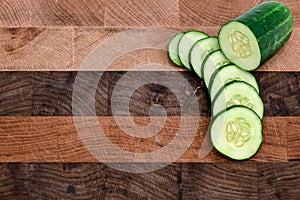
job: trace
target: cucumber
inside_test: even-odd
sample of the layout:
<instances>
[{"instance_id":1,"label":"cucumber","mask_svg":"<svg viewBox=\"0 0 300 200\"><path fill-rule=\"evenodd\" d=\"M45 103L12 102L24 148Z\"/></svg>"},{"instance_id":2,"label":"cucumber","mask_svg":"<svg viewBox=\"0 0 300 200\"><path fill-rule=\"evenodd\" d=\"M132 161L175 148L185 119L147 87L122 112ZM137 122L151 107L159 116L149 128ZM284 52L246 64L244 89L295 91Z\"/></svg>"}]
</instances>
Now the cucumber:
<instances>
[{"instance_id":1,"label":"cucumber","mask_svg":"<svg viewBox=\"0 0 300 200\"><path fill-rule=\"evenodd\" d=\"M273 1L269 1L261 4L249 10L249 11L233 20L221 27L219 34L219 43L222 50L226 57L233 63L246 70L254 70L277 52L281 48L291 35L293 28L293 18L290 10L282 3Z\"/></svg>"},{"instance_id":2,"label":"cucumber","mask_svg":"<svg viewBox=\"0 0 300 200\"><path fill-rule=\"evenodd\" d=\"M220 49L217 37L210 37L199 40L195 43L190 52L190 63L192 68L199 77L202 78L203 76L201 73L201 67L204 60L207 55L212 52L216 50Z\"/></svg>"},{"instance_id":3,"label":"cucumber","mask_svg":"<svg viewBox=\"0 0 300 200\"><path fill-rule=\"evenodd\" d=\"M201 69L204 81L207 88L211 78L212 74L219 68L225 65L230 64L230 62L224 55L221 50L218 50L214 51L208 55L206 57L202 64Z\"/></svg>"},{"instance_id":4,"label":"cucumber","mask_svg":"<svg viewBox=\"0 0 300 200\"><path fill-rule=\"evenodd\" d=\"M243 81L249 84L254 87L257 93L259 93L259 88L257 82L255 78L252 74L247 71L243 70L235 65L230 64L225 66L224 66L215 71L212 76L208 87L210 94L210 98L213 100L218 91L222 88L225 84L234 80L241 81Z\"/></svg>"},{"instance_id":5,"label":"cucumber","mask_svg":"<svg viewBox=\"0 0 300 200\"><path fill-rule=\"evenodd\" d=\"M225 155L233 159L240 160L248 159L254 155L258 150L262 142L262 124L260 119L255 112L248 108L243 106L235 106L222 111L212 120L209 131L211 138L212 143L215 148L220 152Z\"/></svg>"},{"instance_id":6,"label":"cucumber","mask_svg":"<svg viewBox=\"0 0 300 200\"><path fill-rule=\"evenodd\" d=\"M214 117L217 114L221 111L229 107L237 105L242 105L252 109L262 120L264 111L264 106L262 101L260 97L256 91L254 87L247 83L242 81L232 81L226 84L225 84L223 88L218 92L212 102L212 113Z\"/></svg>"},{"instance_id":7,"label":"cucumber","mask_svg":"<svg viewBox=\"0 0 300 200\"><path fill-rule=\"evenodd\" d=\"M192 30L185 33L180 40L178 46L178 54L181 62L187 69L191 70L191 68L189 58L189 54L191 49L196 42L201 39L208 37L208 35L200 31L194 30Z\"/></svg>"},{"instance_id":8,"label":"cucumber","mask_svg":"<svg viewBox=\"0 0 300 200\"><path fill-rule=\"evenodd\" d=\"M179 33L177 34L171 39L169 44L168 47L168 53L169 57L172 61L174 63L179 66L183 66L182 62L181 62L179 57L178 54L178 44L181 38L183 37L184 33Z\"/></svg>"}]
</instances>

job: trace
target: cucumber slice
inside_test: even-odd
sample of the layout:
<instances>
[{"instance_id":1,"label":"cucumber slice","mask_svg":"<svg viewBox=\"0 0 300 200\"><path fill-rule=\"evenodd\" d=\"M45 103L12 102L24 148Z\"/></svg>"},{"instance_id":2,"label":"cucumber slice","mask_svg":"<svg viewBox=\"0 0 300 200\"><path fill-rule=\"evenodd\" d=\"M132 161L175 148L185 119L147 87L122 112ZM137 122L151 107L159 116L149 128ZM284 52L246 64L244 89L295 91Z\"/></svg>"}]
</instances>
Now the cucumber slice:
<instances>
[{"instance_id":1,"label":"cucumber slice","mask_svg":"<svg viewBox=\"0 0 300 200\"><path fill-rule=\"evenodd\" d=\"M169 44L168 47L168 53L169 57L172 61L174 63L179 66L183 66L182 62L181 62L179 57L178 54L178 45L181 38L183 37L184 33L179 33L177 34L171 39Z\"/></svg>"},{"instance_id":2,"label":"cucumber slice","mask_svg":"<svg viewBox=\"0 0 300 200\"><path fill-rule=\"evenodd\" d=\"M230 62L224 55L221 50L217 50L207 55L201 67L201 69L204 81L207 88L211 78L212 74L219 68L225 65L230 64Z\"/></svg>"},{"instance_id":3,"label":"cucumber slice","mask_svg":"<svg viewBox=\"0 0 300 200\"><path fill-rule=\"evenodd\" d=\"M220 49L220 48L217 37L210 37L199 40L195 43L190 52L190 62L191 66L196 73L201 79L203 76L201 73L201 67L204 60L207 55L212 52L216 50Z\"/></svg>"},{"instance_id":4,"label":"cucumber slice","mask_svg":"<svg viewBox=\"0 0 300 200\"><path fill-rule=\"evenodd\" d=\"M254 70L277 52L281 48L291 35L293 28L293 18L290 10L282 3L273 1L267 1L253 8L244 14L240 16L221 27L219 34L219 40L220 46L226 57L233 63L246 70Z\"/></svg>"},{"instance_id":5,"label":"cucumber slice","mask_svg":"<svg viewBox=\"0 0 300 200\"><path fill-rule=\"evenodd\" d=\"M181 39L180 40L178 46L178 53L180 60L185 67L190 70L191 68L189 58L189 54L191 49L196 42L201 39L208 37L208 35L200 31L192 30L190 31L185 33Z\"/></svg>"},{"instance_id":6,"label":"cucumber slice","mask_svg":"<svg viewBox=\"0 0 300 200\"><path fill-rule=\"evenodd\" d=\"M221 111L229 107L237 105L242 105L252 109L262 120L264 111L264 106L262 101L260 97L256 91L254 87L247 83L242 81L232 81L224 85L223 89L219 90L212 102L212 112L214 117L217 114Z\"/></svg>"},{"instance_id":7,"label":"cucumber slice","mask_svg":"<svg viewBox=\"0 0 300 200\"><path fill-rule=\"evenodd\" d=\"M258 150L262 142L262 124L260 119L255 112L248 108L243 106L234 106L219 113L213 120L210 127L209 131L213 145L219 152L233 159L240 160L248 159L254 155Z\"/></svg>"},{"instance_id":8,"label":"cucumber slice","mask_svg":"<svg viewBox=\"0 0 300 200\"><path fill-rule=\"evenodd\" d=\"M256 80L254 76L250 73L237 67L237 66L231 64L222 67L215 71L212 76L209 84L210 98L213 100L218 91L222 88L225 84L234 80L241 81L243 81L249 84L254 87L258 94L259 92L259 88Z\"/></svg>"}]
</instances>

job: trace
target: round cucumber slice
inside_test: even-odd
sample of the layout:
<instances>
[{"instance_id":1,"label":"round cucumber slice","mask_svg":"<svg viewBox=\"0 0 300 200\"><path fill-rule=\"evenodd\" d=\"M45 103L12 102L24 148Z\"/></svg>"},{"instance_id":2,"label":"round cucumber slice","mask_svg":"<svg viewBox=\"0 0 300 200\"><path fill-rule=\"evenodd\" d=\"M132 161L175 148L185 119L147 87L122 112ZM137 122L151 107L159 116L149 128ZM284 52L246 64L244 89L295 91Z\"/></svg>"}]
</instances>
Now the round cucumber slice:
<instances>
[{"instance_id":1,"label":"round cucumber slice","mask_svg":"<svg viewBox=\"0 0 300 200\"><path fill-rule=\"evenodd\" d=\"M210 127L209 131L213 145L219 152L233 159L240 160L248 159L254 155L258 150L262 142L262 124L260 119L258 115L250 109L246 107L242 106L234 106L219 113L213 120Z\"/></svg>"},{"instance_id":2,"label":"round cucumber slice","mask_svg":"<svg viewBox=\"0 0 300 200\"><path fill-rule=\"evenodd\" d=\"M201 67L204 60L207 55L212 52L216 50L220 49L220 48L217 37L208 37L210 38L205 38L200 40L195 43L190 52L190 62L191 66L197 75L201 78L204 76L201 73Z\"/></svg>"},{"instance_id":3,"label":"round cucumber slice","mask_svg":"<svg viewBox=\"0 0 300 200\"><path fill-rule=\"evenodd\" d=\"M168 53L169 57L172 61L174 63L179 66L183 66L182 62L181 62L179 57L178 54L178 45L180 40L184 34L185 33L179 33L177 34L171 39L169 44L168 47Z\"/></svg>"},{"instance_id":4,"label":"round cucumber slice","mask_svg":"<svg viewBox=\"0 0 300 200\"><path fill-rule=\"evenodd\" d=\"M256 91L254 87L247 83L242 81L232 81L226 84L225 84L223 88L218 92L213 100L212 105L212 112L214 116L220 112L221 111L227 108L232 106L241 105L252 109L262 120L264 111L264 106L262 101L260 97Z\"/></svg>"},{"instance_id":5,"label":"round cucumber slice","mask_svg":"<svg viewBox=\"0 0 300 200\"><path fill-rule=\"evenodd\" d=\"M180 60L185 67L190 70L191 70L191 68L189 58L189 54L191 49L196 42L201 39L208 37L208 35L200 31L195 30L191 30L191 31L185 33L181 39L180 40L178 46L178 53Z\"/></svg>"},{"instance_id":6,"label":"round cucumber slice","mask_svg":"<svg viewBox=\"0 0 300 200\"><path fill-rule=\"evenodd\" d=\"M205 84L208 89L208 86L212 75L217 69L225 65L230 64L230 62L224 55L221 50L217 50L207 55L201 67L201 68L202 73Z\"/></svg>"},{"instance_id":7,"label":"round cucumber slice","mask_svg":"<svg viewBox=\"0 0 300 200\"><path fill-rule=\"evenodd\" d=\"M243 81L249 84L254 87L258 94L259 92L259 88L257 82L255 78L250 72L243 70L235 65L230 64L222 67L215 71L212 76L209 85L210 96L212 100L213 100L218 91L222 88L225 84L234 80L239 81Z\"/></svg>"}]
</instances>

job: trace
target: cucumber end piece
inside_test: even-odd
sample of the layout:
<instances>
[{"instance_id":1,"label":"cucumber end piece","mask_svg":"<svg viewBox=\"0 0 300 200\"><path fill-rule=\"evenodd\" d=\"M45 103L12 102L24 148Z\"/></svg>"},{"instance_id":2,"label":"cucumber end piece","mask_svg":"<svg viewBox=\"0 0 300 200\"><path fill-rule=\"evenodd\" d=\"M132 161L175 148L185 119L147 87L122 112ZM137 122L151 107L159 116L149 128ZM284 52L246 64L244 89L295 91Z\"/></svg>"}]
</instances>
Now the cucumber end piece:
<instances>
[{"instance_id":1,"label":"cucumber end piece","mask_svg":"<svg viewBox=\"0 0 300 200\"><path fill-rule=\"evenodd\" d=\"M245 25L239 22L235 21L231 21L223 26L220 30L219 35L219 43L222 50L225 56L233 63L243 69L249 71L256 69L260 65L261 61L261 55L259 45L257 40L253 32Z\"/></svg>"}]
</instances>

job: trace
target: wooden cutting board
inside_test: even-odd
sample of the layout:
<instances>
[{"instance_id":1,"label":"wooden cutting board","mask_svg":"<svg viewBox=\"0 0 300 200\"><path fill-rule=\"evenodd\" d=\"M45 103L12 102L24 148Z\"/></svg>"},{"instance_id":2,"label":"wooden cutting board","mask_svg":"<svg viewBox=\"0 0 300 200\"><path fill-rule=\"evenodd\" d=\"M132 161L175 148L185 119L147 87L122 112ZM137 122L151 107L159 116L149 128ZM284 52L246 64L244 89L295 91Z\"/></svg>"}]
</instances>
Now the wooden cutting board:
<instances>
[{"instance_id":1,"label":"wooden cutting board","mask_svg":"<svg viewBox=\"0 0 300 200\"><path fill-rule=\"evenodd\" d=\"M63 198L92 199L113 198L148 199L233 199L300 199L300 25L300 2L295 0L282 0L292 11L294 18L294 31L289 41L275 56L253 73L259 84L262 98L265 105L265 116L263 120L263 143L257 154L248 161L239 162L228 159L213 149L206 157L199 157L200 148L205 140L210 120L210 101L202 80L196 77L193 73L178 67L171 63L165 50L145 48L128 51L120 55L105 70L93 65L84 69L80 68L100 44L126 33L146 33L150 30L157 29L159 38L166 38L165 43L168 43L170 31L182 31L197 29L216 36L221 25L243 13L263 1L218 0L214 1L180 0L175 1L117 0L111 1L97 0L79 1L65 0L4 0L0 6L0 159L0 198L36 198L59 199ZM187 129L195 131L195 136L184 153L170 165L153 172L138 174L125 173L106 166L103 162L117 162L115 155L107 159L96 159L88 149L86 143L82 141L75 124L78 119L84 120L88 123L94 119L92 111L80 116L73 116L72 107L72 97L75 83L90 84L89 80L80 77L97 77L102 76L94 92L75 96L85 102L95 98L95 112L99 123L108 139L115 145L128 152L144 154L167 147L174 138L182 120L187 123L196 119L200 125ZM125 74L134 82L140 77L156 78L175 85L173 92L166 87L156 84L148 84L140 87L132 94L129 109L132 117L113 115L112 97L115 88ZM167 117L151 116L162 129L153 136L145 138L134 137L123 131L131 125L118 126L114 117L132 118L136 124L145 126L150 123L149 112L150 106L161 104L165 109ZM199 106L199 113L181 117L180 104L174 92L191 98L196 98ZM156 68L130 69L136 66L151 64L158 63L169 68ZM192 89L187 88L178 80L175 72L179 73L190 85ZM181 148L188 136L182 137L176 148ZM108 45L104 57L114 54ZM128 83L122 86L132 90L133 84ZM147 45L154 41L150 37L144 40Z\"/></svg>"}]
</instances>

